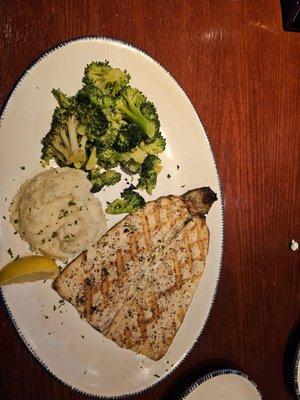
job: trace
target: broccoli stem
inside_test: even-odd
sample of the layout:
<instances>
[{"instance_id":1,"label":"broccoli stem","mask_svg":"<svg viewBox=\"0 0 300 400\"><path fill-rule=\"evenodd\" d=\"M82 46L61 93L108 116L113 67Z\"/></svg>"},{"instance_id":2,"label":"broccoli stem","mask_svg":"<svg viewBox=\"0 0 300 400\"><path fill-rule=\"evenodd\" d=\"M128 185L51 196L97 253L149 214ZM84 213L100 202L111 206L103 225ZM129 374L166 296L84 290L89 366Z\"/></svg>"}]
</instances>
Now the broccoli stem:
<instances>
[{"instance_id":1,"label":"broccoli stem","mask_svg":"<svg viewBox=\"0 0 300 400\"><path fill-rule=\"evenodd\" d=\"M71 147L72 152L75 153L78 151L79 147L78 141L77 140L76 125L76 121L74 116L72 114L72 116L68 118L67 123Z\"/></svg>"},{"instance_id":2,"label":"broccoli stem","mask_svg":"<svg viewBox=\"0 0 300 400\"><path fill-rule=\"evenodd\" d=\"M97 161L96 147L93 147L92 151L88 160L86 164L85 168L87 171L91 170L96 167Z\"/></svg>"},{"instance_id":3,"label":"broccoli stem","mask_svg":"<svg viewBox=\"0 0 300 400\"><path fill-rule=\"evenodd\" d=\"M66 149L68 148L63 147L59 142L55 140L54 142L53 140L53 147L64 156L66 160L70 157L70 154L68 150Z\"/></svg>"},{"instance_id":4,"label":"broccoli stem","mask_svg":"<svg viewBox=\"0 0 300 400\"><path fill-rule=\"evenodd\" d=\"M137 108L133 102L129 99L127 99L128 104L129 108L123 105L120 106L121 111L127 116L129 120L137 125L147 134L149 138L152 138L155 134L155 127L145 119L139 108Z\"/></svg>"},{"instance_id":5,"label":"broccoli stem","mask_svg":"<svg viewBox=\"0 0 300 400\"><path fill-rule=\"evenodd\" d=\"M64 143L69 152L70 154L71 152L71 147L69 139L68 139L66 134L64 130L61 130L61 136Z\"/></svg>"}]
</instances>

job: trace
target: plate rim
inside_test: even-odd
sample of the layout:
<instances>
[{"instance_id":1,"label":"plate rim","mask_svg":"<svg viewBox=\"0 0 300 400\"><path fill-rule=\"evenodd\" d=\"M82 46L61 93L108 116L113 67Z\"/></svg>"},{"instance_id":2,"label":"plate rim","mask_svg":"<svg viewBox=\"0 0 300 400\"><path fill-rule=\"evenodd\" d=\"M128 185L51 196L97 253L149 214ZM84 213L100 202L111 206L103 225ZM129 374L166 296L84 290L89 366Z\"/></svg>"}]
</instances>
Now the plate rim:
<instances>
[{"instance_id":1,"label":"plate rim","mask_svg":"<svg viewBox=\"0 0 300 400\"><path fill-rule=\"evenodd\" d=\"M224 368L226 369L219 369L208 373L202 376L192 383L189 388L188 388L182 393L178 399L179 400L184 400L190 394L199 386L205 382L215 377L221 376L224 375L234 375L239 376L245 379L252 384L255 389L256 389L261 400L263 399L262 395L256 383L251 379L250 379L248 375L238 370L229 368Z\"/></svg>"},{"instance_id":2,"label":"plate rim","mask_svg":"<svg viewBox=\"0 0 300 400\"><path fill-rule=\"evenodd\" d=\"M219 192L219 200L221 205L220 209L221 213L221 238L220 261L218 266L216 282L210 306L207 315L201 328L195 340L187 352L183 356L180 361L163 376L153 383L141 390L124 394L108 396L104 396L99 394L94 394L73 386L50 370L46 364L39 356L27 341L17 323L10 308L7 303L2 287L0 287L0 294L1 300L5 306L8 315L13 323L15 329L25 345L30 352L43 368L52 376L72 390L91 397L101 399L122 399L129 396L137 396L152 389L162 382L168 377L183 363L194 348L205 328L213 306L219 286L223 261L224 251L224 213L223 192L219 172L207 131L194 106L188 95L170 72L158 61L152 56L142 49L133 44L111 36L93 35L79 35L65 40L54 45L41 52L39 56L33 59L19 76L8 93L0 109L0 128L10 101L16 93L20 84L30 71L40 63L46 57L57 50L75 42L87 42L91 40L110 42L116 44L121 44L138 51L146 57L160 66L168 75L185 96L192 109L195 113L198 120L203 128L213 163L216 173Z\"/></svg>"}]
</instances>

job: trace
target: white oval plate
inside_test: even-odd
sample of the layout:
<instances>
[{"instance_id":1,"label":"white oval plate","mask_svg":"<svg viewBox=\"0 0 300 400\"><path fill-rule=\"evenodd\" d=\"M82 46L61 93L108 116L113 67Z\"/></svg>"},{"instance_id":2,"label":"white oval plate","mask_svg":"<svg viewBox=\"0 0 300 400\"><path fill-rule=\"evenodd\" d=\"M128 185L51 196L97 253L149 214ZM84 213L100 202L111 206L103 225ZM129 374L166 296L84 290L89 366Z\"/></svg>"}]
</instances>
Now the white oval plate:
<instances>
[{"instance_id":1,"label":"white oval plate","mask_svg":"<svg viewBox=\"0 0 300 400\"><path fill-rule=\"evenodd\" d=\"M213 206L207 218L211 233L211 240L206 269L181 327L165 357L159 361L153 361L118 346L104 337L78 316L77 311L68 303L53 312L53 306L59 306L59 296L51 287L51 281L8 286L2 289L3 297L17 330L32 353L56 377L73 388L88 394L109 397L126 395L140 392L154 385L168 375L185 357L192 348L205 325L214 299L220 271L223 226L221 196L217 171L211 149L203 127L191 103L181 88L165 69L145 53L127 44L107 38L90 37L72 40L54 48L42 56L25 72L12 93L2 115L0 133L1 140L0 159L1 214L7 217L6 221L1 218L1 252L0 265L5 265L10 259L6 249L11 248L14 255L23 255L29 252L28 246L15 234L7 221L9 203L19 187L26 179L41 171L39 164L41 147L40 142L49 128L55 101L51 93L51 88L59 88L69 94L73 94L80 88L85 65L94 60L109 60L112 65L128 70L132 77L131 84L139 88L155 103L160 117L162 132L167 139L167 147L162 158L164 167L151 200L166 194L180 194L195 187L210 186L218 195L218 200ZM124 181L112 189L99 193L102 204L117 197L124 186ZM107 225L111 226L123 217L109 217Z\"/></svg>"},{"instance_id":2,"label":"white oval plate","mask_svg":"<svg viewBox=\"0 0 300 400\"><path fill-rule=\"evenodd\" d=\"M249 380L248 376L236 370L219 370L221 371L216 371L205 376L193 384L191 388L186 391L180 398L180 400L262 400L262 397L255 384Z\"/></svg>"}]
</instances>

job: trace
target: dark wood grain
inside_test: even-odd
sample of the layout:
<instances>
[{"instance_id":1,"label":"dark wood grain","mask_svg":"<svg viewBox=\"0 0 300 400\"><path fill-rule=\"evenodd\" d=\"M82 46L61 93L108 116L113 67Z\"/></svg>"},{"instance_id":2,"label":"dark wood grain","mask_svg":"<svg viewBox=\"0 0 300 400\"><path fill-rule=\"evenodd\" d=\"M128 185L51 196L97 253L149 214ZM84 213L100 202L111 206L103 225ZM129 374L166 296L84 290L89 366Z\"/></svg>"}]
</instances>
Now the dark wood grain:
<instances>
[{"instance_id":1,"label":"dark wood grain","mask_svg":"<svg viewBox=\"0 0 300 400\"><path fill-rule=\"evenodd\" d=\"M299 82L300 60L300 34L283 32L279 0L258 0L120 1L38 1L2 0L0 6L0 102L3 103L20 74L40 53L60 42L79 35L100 35L118 38L142 48L167 68L184 88L199 114L207 130L219 169L224 199L225 223L225 242L222 274L216 299L210 318L200 339L191 354L171 376L155 388L137 399L163 399L176 382L203 366L219 361L235 366L249 375L258 385L266 399L281 400L289 398L283 379L283 354L288 336L299 316L299 252L292 252L288 245L290 239L299 237L299 215L296 210L299 199L296 183L298 176L300 88ZM23 400L82 399L87 398L69 389L47 373L26 349L2 307L0 314L1 355L0 360L0 398L4 400Z\"/></svg>"}]
</instances>

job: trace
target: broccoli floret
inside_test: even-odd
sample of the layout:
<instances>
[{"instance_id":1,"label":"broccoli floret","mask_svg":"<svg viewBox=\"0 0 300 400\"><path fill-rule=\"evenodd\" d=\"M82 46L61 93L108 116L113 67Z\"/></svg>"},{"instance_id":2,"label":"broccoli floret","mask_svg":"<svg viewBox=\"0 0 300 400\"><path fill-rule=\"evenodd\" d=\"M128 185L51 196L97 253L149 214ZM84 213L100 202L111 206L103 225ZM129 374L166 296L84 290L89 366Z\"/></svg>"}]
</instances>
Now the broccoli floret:
<instances>
[{"instance_id":1,"label":"broccoli floret","mask_svg":"<svg viewBox=\"0 0 300 400\"><path fill-rule=\"evenodd\" d=\"M121 167L126 171L130 173L136 173L140 171L141 167L142 164L147 154L138 147L136 148L130 152L121 153L119 156L120 162Z\"/></svg>"},{"instance_id":2,"label":"broccoli floret","mask_svg":"<svg viewBox=\"0 0 300 400\"><path fill-rule=\"evenodd\" d=\"M88 96L88 91L85 92L83 88L72 98L74 103L74 107L77 117L81 124L85 129L85 133L92 139L96 139L107 131L109 123L103 111L99 105L91 102Z\"/></svg>"},{"instance_id":3,"label":"broccoli floret","mask_svg":"<svg viewBox=\"0 0 300 400\"><path fill-rule=\"evenodd\" d=\"M141 168L141 163L139 163L132 159L131 159L127 161L122 161L120 164L122 168L126 173L131 174L135 174L139 172Z\"/></svg>"},{"instance_id":4,"label":"broccoli floret","mask_svg":"<svg viewBox=\"0 0 300 400\"><path fill-rule=\"evenodd\" d=\"M120 127L114 147L117 151L122 152L128 152L137 147L141 142L143 138L144 134L142 130L136 125L132 123L127 123Z\"/></svg>"},{"instance_id":5,"label":"broccoli floret","mask_svg":"<svg viewBox=\"0 0 300 400\"><path fill-rule=\"evenodd\" d=\"M155 140L151 143L146 143L142 142L140 145L140 148L148 154L153 154L155 155L161 153L165 150L166 145L166 141L164 137L163 137L160 132L159 134L155 136Z\"/></svg>"},{"instance_id":6,"label":"broccoli floret","mask_svg":"<svg viewBox=\"0 0 300 400\"><path fill-rule=\"evenodd\" d=\"M114 98L108 95L103 94L99 88L91 84L88 84L78 91L76 95L76 101L81 104L92 105L100 108L106 117L112 114L115 104Z\"/></svg>"},{"instance_id":7,"label":"broccoli floret","mask_svg":"<svg viewBox=\"0 0 300 400\"><path fill-rule=\"evenodd\" d=\"M113 185L120 181L121 177L121 174L118 172L114 170L108 170L104 172L103 173L101 176L102 179L104 184L108 186Z\"/></svg>"},{"instance_id":8,"label":"broccoli floret","mask_svg":"<svg viewBox=\"0 0 300 400\"><path fill-rule=\"evenodd\" d=\"M157 176L160 171L162 170L161 161L156 155L148 154L143 163L141 167L140 178L138 182L138 188L145 189L146 189L147 193L151 195L154 188L155 188L157 181Z\"/></svg>"},{"instance_id":9,"label":"broccoli floret","mask_svg":"<svg viewBox=\"0 0 300 400\"><path fill-rule=\"evenodd\" d=\"M123 115L125 119L138 125L146 135L150 138L154 137L155 134L159 132L160 124L157 112L155 107L153 103L147 100L143 93L138 90L131 87L126 87L120 94L120 95L116 101L116 107Z\"/></svg>"},{"instance_id":10,"label":"broccoli floret","mask_svg":"<svg viewBox=\"0 0 300 400\"><path fill-rule=\"evenodd\" d=\"M92 62L86 66L84 74L83 83L88 85L91 84L95 86L100 89L103 94L108 94L114 96L125 86L129 83L130 76L127 72L122 70L118 68L112 68L107 60L104 62Z\"/></svg>"},{"instance_id":11,"label":"broccoli floret","mask_svg":"<svg viewBox=\"0 0 300 400\"><path fill-rule=\"evenodd\" d=\"M59 106L59 107L64 108L68 108L66 107L70 106L71 101L70 100L61 90L57 89L52 89L52 93L57 101Z\"/></svg>"},{"instance_id":12,"label":"broccoli floret","mask_svg":"<svg viewBox=\"0 0 300 400\"><path fill-rule=\"evenodd\" d=\"M101 151L99 151L98 156L98 164L103 167L106 168L112 168L116 167L119 163L120 159L120 154L114 150L112 149L105 149Z\"/></svg>"},{"instance_id":13,"label":"broccoli floret","mask_svg":"<svg viewBox=\"0 0 300 400\"><path fill-rule=\"evenodd\" d=\"M86 163L86 136L78 136L76 130L78 126L78 123L75 116L60 108L57 108L54 113L51 128L47 135L42 140L43 147L42 152L42 160L47 164L49 164L50 159L54 158L60 166L69 165L73 164L75 168L80 168Z\"/></svg>"},{"instance_id":14,"label":"broccoli floret","mask_svg":"<svg viewBox=\"0 0 300 400\"><path fill-rule=\"evenodd\" d=\"M108 205L106 211L109 214L113 214L130 213L138 209L143 207L145 205L145 201L142 196L138 193L128 188L126 188L121 194L121 199L117 199L112 202L113 203L108 203Z\"/></svg>"},{"instance_id":15,"label":"broccoli floret","mask_svg":"<svg viewBox=\"0 0 300 400\"><path fill-rule=\"evenodd\" d=\"M43 147L42 152L42 159L45 165L49 164L50 159L54 158L60 166L73 165L77 168L84 168L86 162L91 153L89 140L96 140L107 131L108 121L100 108L88 103L79 102L76 96L69 98L60 91L55 89L52 91L60 106L55 109L53 116L50 130L46 136L42 140Z\"/></svg>"},{"instance_id":16,"label":"broccoli floret","mask_svg":"<svg viewBox=\"0 0 300 400\"><path fill-rule=\"evenodd\" d=\"M84 128L84 132L88 137L89 139L93 140L93 139L97 140L104 135L107 130L108 126L108 122L105 116L100 108L91 105L89 106L78 106L76 110L77 117L80 123L80 127Z\"/></svg>"},{"instance_id":17,"label":"broccoli floret","mask_svg":"<svg viewBox=\"0 0 300 400\"><path fill-rule=\"evenodd\" d=\"M104 186L108 186L113 185L120 181L122 175L118 172L113 170L108 170L104 172L101 173L99 169L95 169L90 171L88 177L91 182L93 186L92 187L91 192L96 193L94 192L99 192Z\"/></svg>"},{"instance_id":18,"label":"broccoli floret","mask_svg":"<svg viewBox=\"0 0 300 400\"><path fill-rule=\"evenodd\" d=\"M142 164L146 156L146 153L138 147L129 152L121 153L119 157L120 157L120 161L128 161L131 159L132 159L140 164Z\"/></svg>"}]
</instances>

